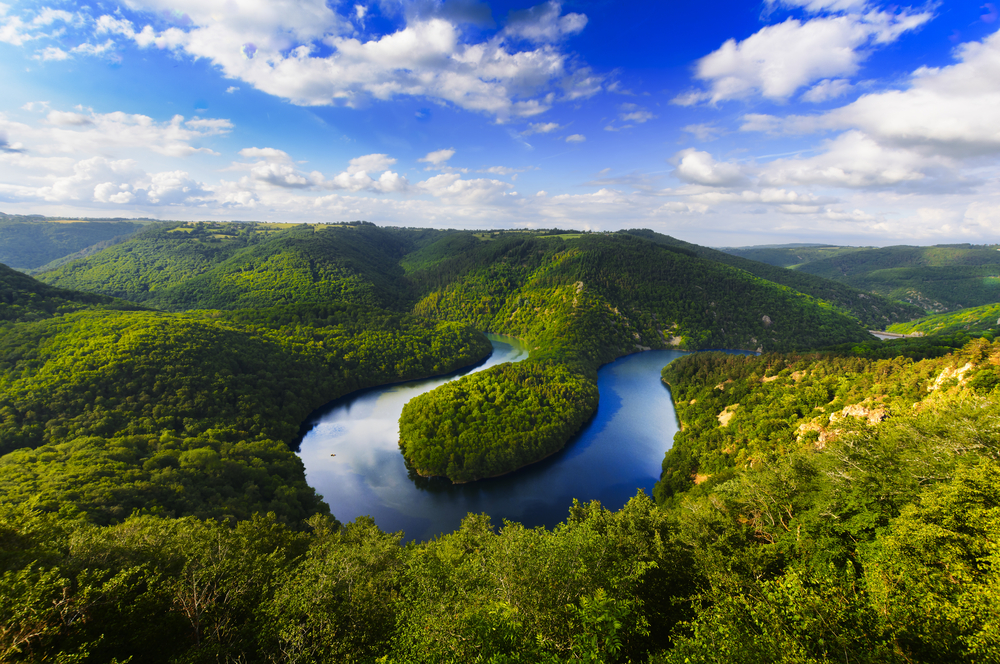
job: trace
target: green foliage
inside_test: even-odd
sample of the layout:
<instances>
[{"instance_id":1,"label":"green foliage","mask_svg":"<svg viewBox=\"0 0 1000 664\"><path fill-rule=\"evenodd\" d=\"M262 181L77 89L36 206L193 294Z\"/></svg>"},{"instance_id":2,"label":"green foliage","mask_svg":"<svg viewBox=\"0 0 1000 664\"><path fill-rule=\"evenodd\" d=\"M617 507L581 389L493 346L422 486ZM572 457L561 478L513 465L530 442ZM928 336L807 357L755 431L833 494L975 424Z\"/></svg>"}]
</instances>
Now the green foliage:
<instances>
[{"instance_id":1,"label":"green foliage","mask_svg":"<svg viewBox=\"0 0 1000 664\"><path fill-rule=\"evenodd\" d=\"M138 231L145 225L141 222L125 221L66 221L42 218L2 215L0 219L0 263L23 269L39 268L51 262L93 246L117 242Z\"/></svg>"},{"instance_id":2,"label":"green foliage","mask_svg":"<svg viewBox=\"0 0 1000 664\"><path fill-rule=\"evenodd\" d=\"M816 276L805 271L782 269L787 266L767 260L756 252L744 252L728 249L720 251L691 244L647 230L624 231L662 244L690 250L694 255L740 269L761 278L793 289L828 303L858 320L868 329L883 329L888 325L917 318L924 313L922 308L899 300L906 299L894 296L886 297L856 286L839 283L835 276L827 274ZM799 248L779 251L795 251L810 256L814 253L835 255L858 250L855 248Z\"/></svg>"},{"instance_id":3,"label":"green foliage","mask_svg":"<svg viewBox=\"0 0 1000 664\"><path fill-rule=\"evenodd\" d=\"M66 290L49 286L4 265L0 265L0 325L7 323L32 321L85 309L113 309L134 310L139 308L126 302L100 295Z\"/></svg>"},{"instance_id":4,"label":"green foliage","mask_svg":"<svg viewBox=\"0 0 1000 664\"><path fill-rule=\"evenodd\" d=\"M121 520L136 508L177 515L249 517L254 511L273 511L294 524L320 508L317 496L304 482L302 464L289 448L306 416L318 406L351 391L384 383L444 373L478 360L490 351L489 341L468 327L346 305L297 306L254 311L178 315L155 312L83 312L10 327L0 337L0 456L0 496L18 502L34 496L45 510L80 510L99 523Z\"/></svg>"},{"instance_id":5,"label":"green foliage","mask_svg":"<svg viewBox=\"0 0 1000 664\"><path fill-rule=\"evenodd\" d=\"M65 660L102 662L136 660L147 662L276 661L520 662L621 662L642 660L648 651L668 646L671 627L691 614L686 603L663 601L664 592L690 593L690 557L675 539L673 521L641 494L615 514L595 504L575 504L567 521L552 530L526 528L510 522L494 533L487 517L469 516L460 530L424 544L400 546L399 535L383 533L367 518L342 527L327 517L312 517L309 532L295 533L270 514L231 525L210 520L133 516L116 525L98 527L0 503L0 601L5 610L0 630L0 650L5 662L42 662L59 652Z\"/></svg>"},{"instance_id":6,"label":"green foliage","mask_svg":"<svg viewBox=\"0 0 1000 664\"><path fill-rule=\"evenodd\" d=\"M917 305L929 313L939 313L996 302L1000 297L1000 257L995 246L939 245L931 247L900 246L864 249L808 263L797 270L844 283L859 289Z\"/></svg>"},{"instance_id":7,"label":"green foliage","mask_svg":"<svg viewBox=\"0 0 1000 664\"><path fill-rule=\"evenodd\" d=\"M571 371L565 365L529 361L516 364L506 363L485 371L450 382L437 389L414 398L405 406L400 419L400 446L404 456L419 474L426 476L446 476L454 482L464 482L506 473L539 460L561 449L567 440L586 422L597 407L598 393L594 381Z\"/></svg>"},{"instance_id":8,"label":"green foliage","mask_svg":"<svg viewBox=\"0 0 1000 664\"><path fill-rule=\"evenodd\" d=\"M919 333L933 335L964 333L972 334L995 333L1000 326L1000 304L987 304L981 306L962 309L949 313L934 314L908 323L900 323L887 328L888 331L900 334L910 334Z\"/></svg>"},{"instance_id":9,"label":"green foliage","mask_svg":"<svg viewBox=\"0 0 1000 664\"><path fill-rule=\"evenodd\" d=\"M921 359L873 360L843 355L684 358L676 371L666 370L684 427L676 442L696 472L711 473L711 464L727 465L721 456L741 457L717 482L710 479L687 491L676 479L682 468L667 457L664 482L657 486L658 500L678 507L680 539L690 543L706 584L697 596L695 619L680 627L673 650L656 659L665 662L747 661L818 662L994 661L999 653L995 541L1000 504L997 460L1000 456L999 404L995 392L976 385L978 377L996 374L1000 346L979 339L952 353ZM726 425L710 413L722 402L741 403ZM712 385L723 374L732 382Z\"/></svg>"}]
</instances>

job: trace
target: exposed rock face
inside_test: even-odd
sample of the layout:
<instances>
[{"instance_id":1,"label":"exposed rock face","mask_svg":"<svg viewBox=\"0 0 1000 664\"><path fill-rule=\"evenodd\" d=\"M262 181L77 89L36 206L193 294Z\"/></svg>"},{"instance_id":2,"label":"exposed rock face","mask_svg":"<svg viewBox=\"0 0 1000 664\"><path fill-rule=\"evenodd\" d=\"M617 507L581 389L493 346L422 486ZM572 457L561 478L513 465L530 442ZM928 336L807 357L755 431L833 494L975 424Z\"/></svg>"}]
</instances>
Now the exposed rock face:
<instances>
[{"instance_id":1,"label":"exposed rock face","mask_svg":"<svg viewBox=\"0 0 1000 664\"><path fill-rule=\"evenodd\" d=\"M726 407L717 417L721 427L727 427L734 414L739 404L733 404Z\"/></svg>"}]
</instances>

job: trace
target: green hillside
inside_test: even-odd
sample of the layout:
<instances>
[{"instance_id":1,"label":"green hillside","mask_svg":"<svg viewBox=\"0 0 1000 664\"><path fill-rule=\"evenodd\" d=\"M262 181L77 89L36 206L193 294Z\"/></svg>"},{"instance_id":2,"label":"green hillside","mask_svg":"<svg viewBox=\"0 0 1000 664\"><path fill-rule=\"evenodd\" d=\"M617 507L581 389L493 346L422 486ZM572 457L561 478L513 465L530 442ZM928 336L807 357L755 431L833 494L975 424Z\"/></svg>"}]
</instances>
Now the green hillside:
<instances>
[{"instance_id":1,"label":"green hillside","mask_svg":"<svg viewBox=\"0 0 1000 664\"><path fill-rule=\"evenodd\" d=\"M458 255L409 276L424 295L413 310L423 316L465 322L477 329L516 336L536 350L530 359L510 368L502 366L471 375L413 399L403 410L400 445L407 460L422 475L443 475L459 482L506 473L558 451L597 408L596 368L622 355L646 348L714 348L791 349L861 341L871 338L856 321L813 298L715 262L694 256L690 250L657 244L628 234L581 236L567 241L560 237L509 237L471 245ZM440 241L455 246L452 237Z\"/></svg>"},{"instance_id":2,"label":"green hillside","mask_svg":"<svg viewBox=\"0 0 1000 664\"><path fill-rule=\"evenodd\" d=\"M55 315L91 308L122 309L137 309L135 305L102 295L67 290L47 285L4 265L0 265L0 324L7 322L23 322L37 320Z\"/></svg>"},{"instance_id":3,"label":"green hillside","mask_svg":"<svg viewBox=\"0 0 1000 664\"><path fill-rule=\"evenodd\" d=\"M752 661L965 662L994 661L1000 651L996 530L1000 523L1000 474L997 417L1000 413L1000 344L981 339L954 350L957 339L922 339L864 347L842 353L746 356L703 354L683 358L664 368L682 426L666 459L656 498L678 516L681 531L706 577L693 618L678 635L664 662ZM893 355L893 348L912 356Z\"/></svg>"},{"instance_id":4,"label":"green hillside","mask_svg":"<svg viewBox=\"0 0 1000 664\"><path fill-rule=\"evenodd\" d=\"M293 306L252 311L191 313L84 311L8 327L0 336L0 480L0 495L5 502L32 500L36 508L83 513L96 522L118 521L136 508L162 514L247 518L255 512L275 512L292 524L317 511L320 502L304 481L302 465L290 448L306 415L326 402L364 387L444 373L480 360L490 352L489 341L470 328L346 304Z\"/></svg>"},{"instance_id":5,"label":"green hillside","mask_svg":"<svg viewBox=\"0 0 1000 664\"><path fill-rule=\"evenodd\" d=\"M750 260L769 264L777 267L794 268L814 261L838 256L865 249L867 247L845 247L829 245L800 244L796 245L734 247L718 248L722 252Z\"/></svg>"},{"instance_id":6,"label":"green hillside","mask_svg":"<svg viewBox=\"0 0 1000 664\"><path fill-rule=\"evenodd\" d=\"M131 235L142 229L147 222L117 220L113 221L63 220L32 216L0 215L0 263L19 269L34 269L85 249L89 247Z\"/></svg>"},{"instance_id":7,"label":"green hillside","mask_svg":"<svg viewBox=\"0 0 1000 664\"><path fill-rule=\"evenodd\" d=\"M657 242L689 249L700 257L719 262L748 272L759 277L794 289L830 303L842 311L858 319L866 328L881 330L889 325L914 319L925 314L921 307L902 301L898 298L884 297L865 290L840 283L829 275L818 276L799 270L787 270L756 257L752 253L747 255L740 254L730 255L729 250L719 251L680 241L673 238L646 230L628 232ZM816 248L817 252L829 248Z\"/></svg>"},{"instance_id":8,"label":"green hillside","mask_svg":"<svg viewBox=\"0 0 1000 664\"><path fill-rule=\"evenodd\" d=\"M1000 304L990 304L977 307L968 308L949 313L934 314L908 323L901 323L888 327L887 331L899 334L907 334L920 333L930 335L964 333L980 334L989 331L994 331L1000 328Z\"/></svg>"},{"instance_id":9,"label":"green hillside","mask_svg":"<svg viewBox=\"0 0 1000 664\"><path fill-rule=\"evenodd\" d=\"M259 308L294 303L349 302L465 323L480 330L515 335L536 350L524 366L495 368L418 398L403 414L402 452L418 473L467 481L511 471L557 451L596 410L595 370L602 364L641 348L743 348L767 350L805 348L867 339L859 323L837 311L838 307L874 326L905 318L909 308L859 294L835 283L744 261L769 279L808 282L815 292L841 299L832 305L722 263L743 260L657 235L504 231L485 234L380 228L363 222L324 225L165 224L88 259L72 263L41 277L50 283L126 297L150 307L171 310Z\"/></svg>"},{"instance_id":10,"label":"green hillside","mask_svg":"<svg viewBox=\"0 0 1000 664\"><path fill-rule=\"evenodd\" d=\"M160 225L88 259L74 262L38 277L53 285L112 295L166 310L255 308L302 302L349 301L406 310L409 291L400 262L406 253L445 233L425 230L405 231L379 228L371 224L357 222L337 225L210 223Z\"/></svg>"},{"instance_id":11,"label":"green hillside","mask_svg":"<svg viewBox=\"0 0 1000 664\"><path fill-rule=\"evenodd\" d=\"M799 267L799 271L842 282L855 288L916 305L931 313L938 313L1000 301L1000 252L995 245L939 245L931 247L900 246L861 250L808 263Z\"/></svg>"}]
</instances>

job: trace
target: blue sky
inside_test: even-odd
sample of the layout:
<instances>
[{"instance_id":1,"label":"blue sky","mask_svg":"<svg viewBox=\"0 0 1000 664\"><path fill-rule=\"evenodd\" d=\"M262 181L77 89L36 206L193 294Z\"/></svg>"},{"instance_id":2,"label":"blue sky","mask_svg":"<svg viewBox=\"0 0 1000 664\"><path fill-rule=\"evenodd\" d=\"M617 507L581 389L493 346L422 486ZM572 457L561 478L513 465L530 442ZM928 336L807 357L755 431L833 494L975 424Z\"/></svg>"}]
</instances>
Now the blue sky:
<instances>
[{"instance_id":1,"label":"blue sky","mask_svg":"<svg viewBox=\"0 0 1000 664\"><path fill-rule=\"evenodd\" d=\"M247 0L137 0L0 3L0 212L58 215L293 221L369 220L379 224L460 228L557 227L602 230L644 227L710 246L805 242L877 245L1000 242L1000 42L997 3L947 2L908 5L854 0L794 0L674 2L555 2Z\"/></svg>"}]
</instances>

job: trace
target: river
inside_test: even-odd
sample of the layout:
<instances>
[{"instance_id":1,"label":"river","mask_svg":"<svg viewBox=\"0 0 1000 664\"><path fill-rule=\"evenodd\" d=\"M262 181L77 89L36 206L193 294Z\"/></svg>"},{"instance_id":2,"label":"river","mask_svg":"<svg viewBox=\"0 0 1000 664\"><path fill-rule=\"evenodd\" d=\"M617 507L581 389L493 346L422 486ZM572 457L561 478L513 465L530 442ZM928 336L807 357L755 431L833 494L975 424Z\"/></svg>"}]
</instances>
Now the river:
<instances>
[{"instance_id":1,"label":"river","mask_svg":"<svg viewBox=\"0 0 1000 664\"><path fill-rule=\"evenodd\" d=\"M344 523L362 515L371 515L383 531L404 531L406 539L424 540L456 529L467 512L488 513L498 527L504 518L532 526L552 526L565 519L574 497L584 501L596 499L609 509L618 509L641 488L649 495L659 476L661 462L678 428L669 390L660 381L660 368L685 353L678 351L649 351L627 356L602 367L597 374L601 401L594 417L561 451L538 463L505 476L456 486L445 480L425 480L408 472L398 446L398 421L402 408L410 399L462 374L384 386L354 393L327 405L312 422L299 447L308 481L330 506L333 514ZM512 338L488 335L495 349L491 358L470 371L478 371L503 362L525 360L529 352Z\"/></svg>"}]
</instances>

